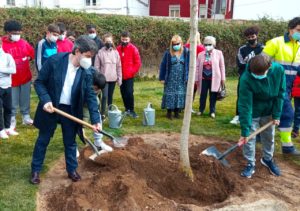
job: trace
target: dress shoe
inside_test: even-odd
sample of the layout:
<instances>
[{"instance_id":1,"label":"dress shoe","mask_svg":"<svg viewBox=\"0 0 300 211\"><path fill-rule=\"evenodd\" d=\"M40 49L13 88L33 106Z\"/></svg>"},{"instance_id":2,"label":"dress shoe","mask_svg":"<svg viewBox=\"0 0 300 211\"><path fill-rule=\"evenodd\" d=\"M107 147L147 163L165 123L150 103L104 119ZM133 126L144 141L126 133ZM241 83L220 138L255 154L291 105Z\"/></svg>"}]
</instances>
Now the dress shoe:
<instances>
[{"instance_id":1,"label":"dress shoe","mask_svg":"<svg viewBox=\"0 0 300 211\"><path fill-rule=\"evenodd\" d=\"M35 184L39 184L40 182L39 172L34 172L31 174L30 183Z\"/></svg>"},{"instance_id":2,"label":"dress shoe","mask_svg":"<svg viewBox=\"0 0 300 211\"><path fill-rule=\"evenodd\" d=\"M80 181L81 180L81 176L75 171L71 173L68 173L68 178L69 178L74 182Z\"/></svg>"}]
</instances>

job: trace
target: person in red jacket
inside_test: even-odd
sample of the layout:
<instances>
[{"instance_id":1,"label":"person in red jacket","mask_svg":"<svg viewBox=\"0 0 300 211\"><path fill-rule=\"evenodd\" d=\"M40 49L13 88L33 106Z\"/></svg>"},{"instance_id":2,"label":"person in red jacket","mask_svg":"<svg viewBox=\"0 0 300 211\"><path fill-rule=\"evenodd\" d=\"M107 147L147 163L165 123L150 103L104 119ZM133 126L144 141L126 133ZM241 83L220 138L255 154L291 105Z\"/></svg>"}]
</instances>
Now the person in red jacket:
<instances>
[{"instance_id":1,"label":"person in red jacket","mask_svg":"<svg viewBox=\"0 0 300 211\"><path fill-rule=\"evenodd\" d=\"M73 42L66 37L67 33L66 27L64 23L60 22L59 21L56 25L59 27L60 33L60 34L56 43L57 45L57 51L58 53L65 52L72 52L73 46L74 45Z\"/></svg>"},{"instance_id":2,"label":"person in red jacket","mask_svg":"<svg viewBox=\"0 0 300 211\"><path fill-rule=\"evenodd\" d=\"M121 59L122 69L122 84L120 87L120 89L125 109L128 115L134 118L137 118L138 116L134 110L134 78L136 74L139 70L141 66L141 61L138 49L130 41L130 36L129 32L123 32L121 35L121 43L117 48L118 51Z\"/></svg>"},{"instance_id":3,"label":"person in red jacket","mask_svg":"<svg viewBox=\"0 0 300 211\"><path fill-rule=\"evenodd\" d=\"M11 128L15 129L16 125L16 120L17 108L20 107L20 111L23 117L23 124L32 125L33 121L30 116L30 102L31 82L32 76L30 68L30 62L34 57L34 50L32 46L25 40L21 38L22 29L22 25L18 22L14 20L9 20L4 23L4 30L7 34L2 38L3 44L2 46L4 51L12 56L15 61L16 65L16 74L12 74L12 107Z\"/></svg>"}]
</instances>

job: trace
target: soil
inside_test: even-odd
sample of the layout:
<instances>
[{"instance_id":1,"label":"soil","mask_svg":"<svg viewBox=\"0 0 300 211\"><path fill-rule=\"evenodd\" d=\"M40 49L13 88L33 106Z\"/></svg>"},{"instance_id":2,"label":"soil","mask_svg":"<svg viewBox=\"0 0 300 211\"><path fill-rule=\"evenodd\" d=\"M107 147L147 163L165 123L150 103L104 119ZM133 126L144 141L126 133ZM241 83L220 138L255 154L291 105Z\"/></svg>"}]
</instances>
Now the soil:
<instances>
[{"instance_id":1,"label":"soil","mask_svg":"<svg viewBox=\"0 0 300 211\"><path fill-rule=\"evenodd\" d=\"M38 196L38 210L87 210L91 211L98 210L104 211L109 210L159 210L163 211L170 210L186 211L193 210L300 210L300 168L279 156L274 156L282 172L282 177L277 177L270 175L269 171L258 162L261 156L260 150L257 150L257 159L256 172L252 179L246 179L239 176L245 165L241 150L236 150L225 158L230 162L230 167L224 167L217 159L199 154L206 148L213 145L222 152L232 145L225 141L197 136L190 136L189 146L190 160L194 177L193 182L179 170L179 134L171 133L159 133L155 134L144 134L137 137L129 137L127 148L117 148L111 153L103 154L92 161L87 158L92 154L91 148L84 148L81 152L78 171L83 179L79 182L73 183L66 177L64 160L62 157L42 180Z\"/></svg>"}]
</instances>

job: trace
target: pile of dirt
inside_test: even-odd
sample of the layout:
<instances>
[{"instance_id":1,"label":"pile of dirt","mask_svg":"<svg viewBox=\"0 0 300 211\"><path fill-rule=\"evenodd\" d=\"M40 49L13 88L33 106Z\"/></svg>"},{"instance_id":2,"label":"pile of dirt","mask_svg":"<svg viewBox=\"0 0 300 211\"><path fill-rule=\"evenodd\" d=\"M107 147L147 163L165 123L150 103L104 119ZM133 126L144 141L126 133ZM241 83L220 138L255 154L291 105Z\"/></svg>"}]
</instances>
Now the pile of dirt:
<instances>
[{"instance_id":1,"label":"pile of dirt","mask_svg":"<svg viewBox=\"0 0 300 211\"><path fill-rule=\"evenodd\" d=\"M214 159L199 155L205 146L197 144L190 147L190 159L194 177L193 182L182 173L179 169L179 152L178 148L171 148L166 144L154 145L146 144L142 138L129 138L127 147L123 149L117 149L110 153L103 154L94 161L86 159L92 154L91 149L87 148L80 154L83 158L80 164L83 170L92 174L79 182L70 184L69 186L57 189L48 194L47 201L47 207L51 210L140 210L148 209L163 210L190 210L182 204L193 204L199 206L206 206L225 201L230 196L240 196L246 189L239 176L236 172L229 171L218 161Z\"/></svg>"}]
</instances>

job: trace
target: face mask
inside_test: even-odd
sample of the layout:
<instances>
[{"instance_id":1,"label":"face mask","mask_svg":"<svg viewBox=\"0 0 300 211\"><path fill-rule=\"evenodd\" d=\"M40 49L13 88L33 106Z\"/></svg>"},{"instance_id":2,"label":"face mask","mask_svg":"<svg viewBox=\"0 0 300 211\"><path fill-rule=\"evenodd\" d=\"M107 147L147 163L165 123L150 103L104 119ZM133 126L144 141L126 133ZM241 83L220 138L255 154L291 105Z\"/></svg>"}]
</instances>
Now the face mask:
<instances>
[{"instance_id":1,"label":"face mask","mask_svg":"<svg viewBox=\"0 0 300 211\"><path fill-rule=\"evenodd\" d=\"M257 75L253 73L250 74L256 79L261 80L267 77L267 73L266 73L263 75Z\"/></svg>"},{"instance_id":2,"label":"face mask","mask_svg":"<svg viewBox=\"0 0 300 211\"><path fill-rule=\"evenodd\" d=\"M92 39L96 38L96 33L92 33L88 34L88 36Z\"/></svg>"},{"instance_id":3,"label":"face mask","mask_svg":"<svg viewBox=\"0 0 300 211\"><path fill-rule=\"evenodd\" d=\"M50 41L54 43L56 43L57 39L58 41L58 36L55 36L51 34L49 38Z\"/></svg>"},{"instance_id":4,"label":"face mask","mask_svg":"<svg viewBox=\"0 0 300 211\"><path fill-rule=\"evenodd\" d=\"M19 41L21 36L22 35L17 35L13 34L12 36L11 34L11 40L15 42Z\"/></svg>"},{"instance_id":5,"label":"face mask","mask_svg":"<svg viewBox=\"0 0 300 211\"><path fill-rule=\"evenodd\" d=\"M121 42L121 45L124 47L128 45L128 42Z\"/></svg>"},{"instance_id":6,"label":"face mask","mask_svg":"<svg viewBox=\"0 0 300 211\"><path fill-rule=\"evenodd\" d=\"M179 51L181 48L181 44L177 45L173 45L172 47L174 51Z\"/></svg>"},{"instance_id":7,"label":"face mask","mask_svg":"<svg viewBox=\"0 0 300 211\"><path fill-rule=\"evenodd\" d=\"M59 35L58 39L60 40L64 40L66 36L65 34L61 34L63 35Z\"/></svg>"},{"instance_id":8,"label":"face mask","mask_svg":"<svg viewBox=\"0 0 300 211\"><path fill-rule=\"evenodd\" d=\"M80 59L80 65L82 68L87 69L91 67L92 63L92 62L91 58L87 58L83 57Z\"/></svg>"},{"instance_id":9,"label":"face mask","mask_svg":"<svg viewBox=\"0 0 300 211\"><path fill-rule=\"evenodd\" d=\"M300 41L300 32L295 32L294 34L293 32L292 38L297 41Z\"/></svg>"},{"instance_id":10,"label":"face mask","mask_svg":"<svg viewBox=\"0 0 300 211\"><path fill-rule=\"evenodd\" d=\"M250 45L254 45L255 44L257 40L255 39L250 39L252 40L248 40L248 42Z\"/></svg>"},{"instance_id":11,"label":"face mask","mask_svg":"<svg viewBox=\"0 0 300 211\"><path fill-rule=\"evenodd\" d=\"M205 46L205 49L208 51L210 51L214 49L213 45L208 45L210 46Z\"/></svg>"},{"instance_id":12,"label":"face mask","mask_svg":"<svg viewBox=\"0 0 300 211\"><path fill-rule=\"evenodd\" d=\"M106 44L105 42L105 46L108 50L109 49L112 47L112 43L108 42Z\"/></svg>"}]
</instances>

